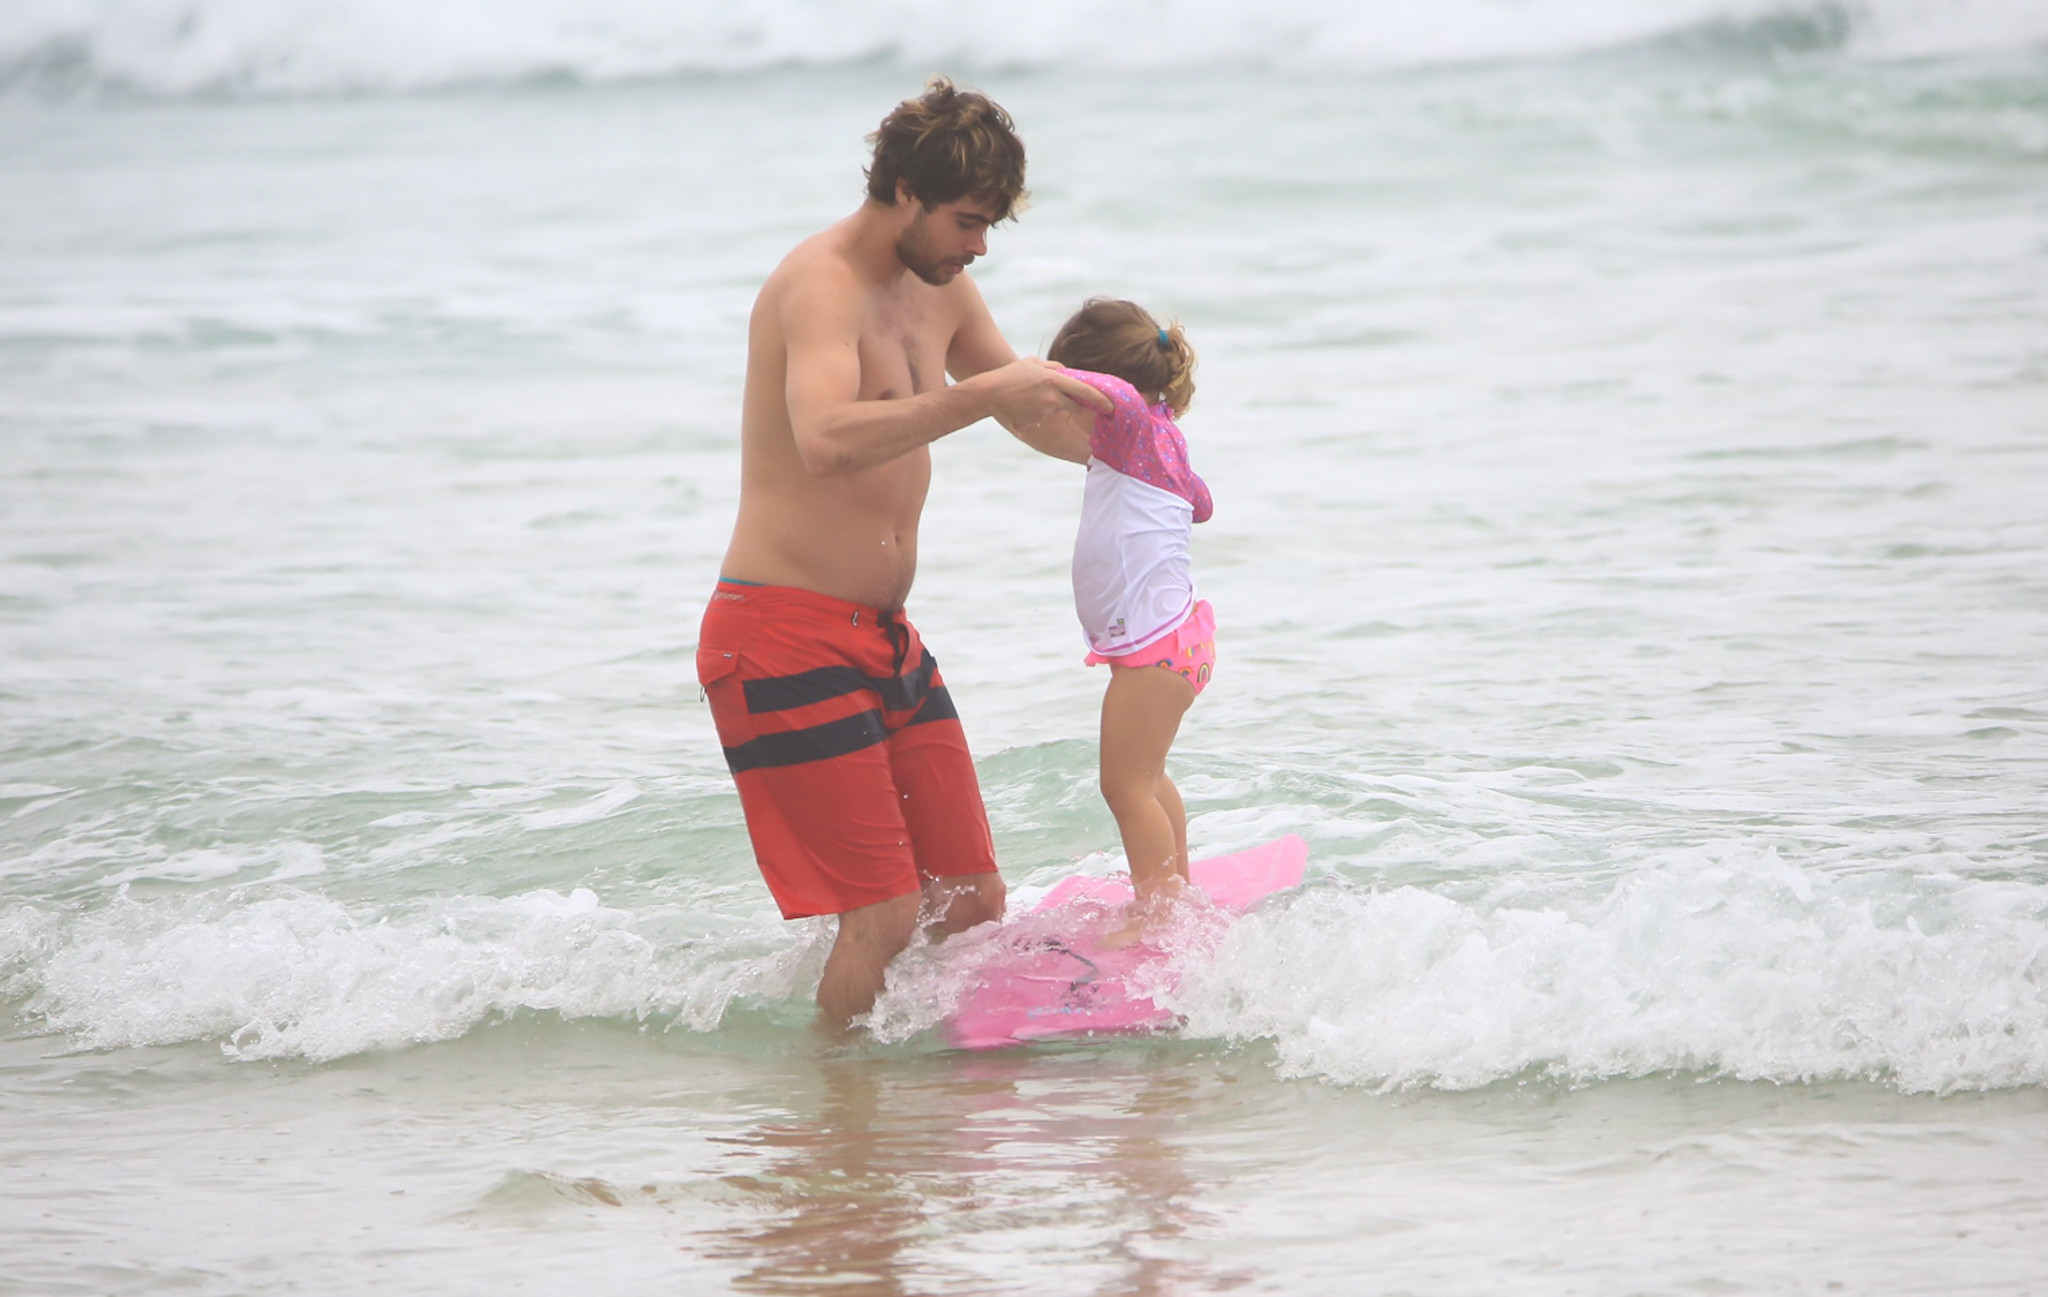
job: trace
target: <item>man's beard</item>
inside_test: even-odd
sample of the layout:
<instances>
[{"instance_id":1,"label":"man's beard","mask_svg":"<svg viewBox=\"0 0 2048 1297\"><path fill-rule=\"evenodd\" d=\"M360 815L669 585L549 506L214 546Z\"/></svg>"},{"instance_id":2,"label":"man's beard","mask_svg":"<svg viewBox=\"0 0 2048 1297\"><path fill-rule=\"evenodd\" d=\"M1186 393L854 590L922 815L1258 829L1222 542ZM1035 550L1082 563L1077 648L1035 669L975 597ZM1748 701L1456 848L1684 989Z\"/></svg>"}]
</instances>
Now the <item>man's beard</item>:
<instances>
[{"instance_id":1,"label":"man's beard","mask_svg":"<svg viewBox=\"0 0 2048 1297\"><path fill-rule=\"evenodd\" d=\"M951 263L933 253L921 237L924 217L920 215L895 244L895 252L902 264L922 281L933 286L945 286L956 274L948 268Z\"/></svg>"}]
</instances>

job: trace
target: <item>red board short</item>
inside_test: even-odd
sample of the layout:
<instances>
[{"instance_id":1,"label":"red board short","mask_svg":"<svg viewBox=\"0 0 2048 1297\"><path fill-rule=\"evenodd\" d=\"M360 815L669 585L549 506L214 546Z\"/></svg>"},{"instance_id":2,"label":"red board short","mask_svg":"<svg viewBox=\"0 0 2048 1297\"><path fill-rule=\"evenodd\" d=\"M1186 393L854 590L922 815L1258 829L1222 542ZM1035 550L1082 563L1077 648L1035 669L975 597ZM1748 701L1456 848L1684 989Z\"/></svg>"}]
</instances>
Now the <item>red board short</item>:
<instances>
[{"instance_id":1,"label":"red board short","mask_svg":"<svg viewBox=\"0 0 2048 1297\"><path fill-rule=\"evenodd\" d=\"M734 779L759 866L785 918L840 913L918 891L923 879L988 873L996 869L991 832L961 724L932 656L901 612L888 612L799 589L720 580L702 621L696 667Z\"/></svg>"}]
</instances>

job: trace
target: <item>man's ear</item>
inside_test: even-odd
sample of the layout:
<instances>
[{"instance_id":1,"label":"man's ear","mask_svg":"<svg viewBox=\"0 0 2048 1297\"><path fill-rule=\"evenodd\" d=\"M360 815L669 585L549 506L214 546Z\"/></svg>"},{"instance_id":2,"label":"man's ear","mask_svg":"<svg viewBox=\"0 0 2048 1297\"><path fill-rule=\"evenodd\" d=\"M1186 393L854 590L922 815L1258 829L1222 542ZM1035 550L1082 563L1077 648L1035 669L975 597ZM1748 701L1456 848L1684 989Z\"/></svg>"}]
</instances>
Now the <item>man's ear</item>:
<instances>
[{"instance_id":1,"label":"man's ear","mask_svg":"<svg viewBox=\"0 0 2048 1297\"><path fill-rule=\"evenodd\" d=\"M902 208L908 205L922 205L915 192L906 180L899 178L895 185L895 194L896 206Z\"/></svg>"}]
</instances>

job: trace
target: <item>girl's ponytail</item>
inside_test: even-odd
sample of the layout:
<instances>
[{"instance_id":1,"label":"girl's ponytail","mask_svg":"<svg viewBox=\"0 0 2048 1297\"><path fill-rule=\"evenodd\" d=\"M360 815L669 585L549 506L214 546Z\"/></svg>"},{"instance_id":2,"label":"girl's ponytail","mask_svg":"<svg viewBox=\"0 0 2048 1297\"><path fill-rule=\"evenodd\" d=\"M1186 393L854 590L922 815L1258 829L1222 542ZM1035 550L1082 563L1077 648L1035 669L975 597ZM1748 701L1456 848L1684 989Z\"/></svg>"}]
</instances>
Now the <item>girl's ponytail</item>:
<instances>
[{"instance_id":1,"label":"girl's ponytail","mask_svg":"<svg viewBox=\"0 0 2048 1297\"><path fill-rule=\"evenodd\" d=\"M1069 367L1121 377L1149 399L1164 402L1176 418L1183 415L1191 403L1195 388L1196 355L1179 322L1164 326L1137 304L1121 299L1093 298L1060 328L1047 352L1047 359Z\"/></svg>"},{"instance_id":2,"label":"girl's ponytail","mask_svg":"<svg viewBox=\"0 0 2048 1297\"><path fill-rule=\"evenodd\" d=\"M1194 374L1197 358L1185 335L1184 327L1177 321L1159 330L1158 337L1169 368L1169 376L1161 389L1161 398L1178 419L1191 404L1195 388Z\"/></svg>"}]
</instances>

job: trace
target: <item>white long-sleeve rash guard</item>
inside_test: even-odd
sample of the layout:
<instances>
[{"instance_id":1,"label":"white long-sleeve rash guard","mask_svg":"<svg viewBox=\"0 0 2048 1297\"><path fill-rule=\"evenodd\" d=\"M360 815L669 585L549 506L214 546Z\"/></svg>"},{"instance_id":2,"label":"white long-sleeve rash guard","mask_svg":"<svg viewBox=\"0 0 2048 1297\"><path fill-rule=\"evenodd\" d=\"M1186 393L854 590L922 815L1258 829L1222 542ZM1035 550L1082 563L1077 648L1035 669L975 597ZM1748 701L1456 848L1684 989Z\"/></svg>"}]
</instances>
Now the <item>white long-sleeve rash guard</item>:
<instances>
[{"instance_id":1,"label":"white long-sleeve rash guard","mask_svg":"<svg viewBox=\"0 0 2048 1297\"><path fill-rule=\"evenodd\" d=\"M1112 411L1098 415L1091 436L1084 498L1072 567L1076 610L1093 653L1108 658L1135 652L1178 627L1190 613L1196 598L1189 562L1191 527L1213 515L1213 503L1206 484L1191 469L1184 438L1164 404L1148 408L1130 383L1112 376L1070 369L1069 375L1103 392L1114 403Z\"/></svg>"}]
</instances>

